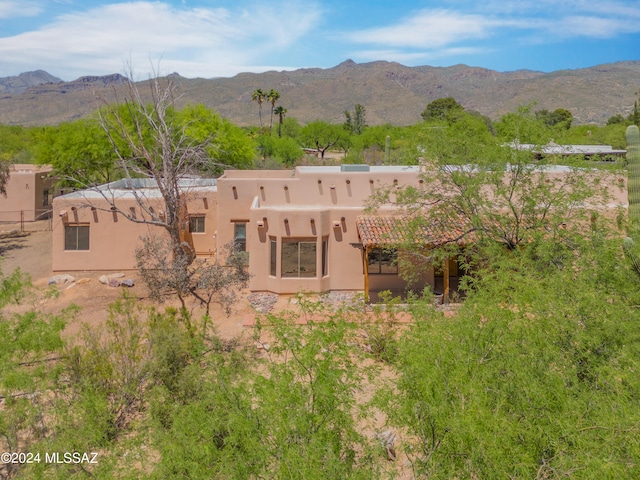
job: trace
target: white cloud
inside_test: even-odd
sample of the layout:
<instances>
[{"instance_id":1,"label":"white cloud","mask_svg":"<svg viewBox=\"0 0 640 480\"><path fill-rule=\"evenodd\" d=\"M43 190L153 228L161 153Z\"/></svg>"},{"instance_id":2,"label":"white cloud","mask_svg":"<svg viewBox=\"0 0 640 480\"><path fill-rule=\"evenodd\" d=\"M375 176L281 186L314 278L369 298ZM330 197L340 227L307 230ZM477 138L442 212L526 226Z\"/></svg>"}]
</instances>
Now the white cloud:
<instances>
[{"instance_id":1,"label":"white cloud","mask_svg":"<svg viewBox=\"0 0 640 480\"><path fill-rule=\"evenodd\" d=\"M492 21L479 15L471 15L445 10L422 10L404 19L399 23L395 25L365 30L348 35L351 40L358 43L365 43L398 47L431 48L440 48L447 45L464 40L484 38L488 35Z\"/></svg>"},{"instance_id":2,"label":"white cloud","mask_svg":"<svg viewBox=\"0 0 640 480\"><path fill-rule=\"evenodd\" d=\"M490 11L501 19L505 26L512 26L525 31L534 29L540 31L549 40L554 40L560 38L588 37L593 38L611 38L623 34L640 33L640 3L616 0L595 1L591 0L537 0L535 1L517 1L506 4L499 2ZM507 8L501 13L500 8Z\"/></svg>"},{"instance_id":3,"label":"white cloud","mask_svg":"<svg viewBox=\"0 0 640 480\"><path fill-rule=\"evenodd\" d=\"M225 76L247 70L244 66L258 63L266 53L279 51L290 45L312 28L320 11L311 4L286 4L287 15L280 14L286 7L278 2L260 6L254 10L237 11L219 8L175 8L163 2L138 1L107 5L79 12L64 14L39 30L0 39L0 57L13 64L22 64L24 69L44 68L56 73L63 67L65 76L72 77L87 74L101 74L122 72L125 65L131 64L136 74L148 76L151 63L159 63L162 73L176 71L185 76Z\"/></svg>"},{"instance_id":4,"label":"white cloud","mask_svg":"<svg viewBox=\"0 0 640 480\"><path fill-rule=\"evenodd\" d=\"M575 0L560 3L556 2L552 5L566 16L576 15L578 16L592 14L602 15L619 20L625 20L626 18L633 17L640 20L640 4L634 1L606 0L597 1L587 0Z\"/></svg>"},{"instance_id":5,"label":"white cloud","mask_svg":"<svg viewBox=\"0 0 640 480\"><path fill-rule=\"evenodd\" d=\"M464 2L460 9L465 11L483 15L499 16L503 18L512 18L516 17L527 18L544 18L551 19L577 15L603 14L609 17L627 17L632 16L637 18L640 14L640 4L634 1L624 0L602 0L598 1L588 0L486 0L482 2Z\"/></svg>"},{"instance_id":6,"label":"white cloud","mask_svg":"<svg viewBox=\"0 0 640 480\"><path fill-rule=\"evenodd\" d=\"M153 73L153 65L161 74L176 71L187 77L231 76L241 71L260 71L297 68L301 65L277 66L291 62L302 62L313 66L350 57L361 60L388 59L410 64L497 51L505 44L525 44L542 45L574 38L609 38L640 32L640 0L487 0L483 2L468 0L426 1L421 4L448 5L448 9L438 8L406 11L406 16L374 28L364 28L362 22L367 16L341 16L350 9L334 7L330 15L323 16L331 7L329 0L199 0L110 0L103 5L79 0L0 0L0 19L35 16L42 26L18 35L0 37L0 77L41 68L68 81L81 75L124 72L130 64L136 76L145 77ZM389 3L389 18L403 7ZM57 16L50 14L64 9L70 13ZM332 32L331 28L342 29L343 34Z\"/></svg>"},{"instance_id":7,"label":"white cloud","mask_svg":"<svg viewBox=\"0 0 640 480\"><path fill-rule=\"evenodd\" d=\"M28 17L38 15L42 10L38 3L36 2L21 0L0 0L0 19L6 19L22 17Z\"/></svg>"},{"instance_id":8,"label":"white cloud","mask_svg":"<svg viewBox=\"0 0 640 480\"><path fill-rule=\"evenodd\" d=\"M442 59L446 59L457 56L474 55L486 53L486 49L474 47L460 47L458 48L445 48L429 51L407 51L390 49L370 50L364 50L353 52L349 57L362 61L374 61L382 59L389 61L394 61L403 64L415 64L417 63L424 64Z\"/></svg>"},{"instance_id":9,"label":"white cloud","mask_svg":"<svg viewBox=\"0 0 640 480\"><path fill-rule=\"evenodd\" d=\"M553 29L557 35L565 38L572 37L610 38L621 32L621 25L619 20L614 20L609 18L584 16L572 16L560 19Z\"/></svg>"},{"instance_id":10,"label":"white cloud","mask_svg":"<svg viewBox=\"0 0 640 480\"><path fill-rule=\"evenodd\" d=\"M360 44L432 51L431 55L440 55L439 51L446 52L441 56L450 55L450 47L468 45L473 49L477 42L504 34L510 35L513 42L548 43L563 39L584 37L595 38L612 38L624 33L640 33L640 4L631 5L627 2L616 0L597 2L590 0L493 0L486 2L457 2L456 6L465 10L419 10L391 25L345 34L345 38ZM421 54L411 52L397 53L412 58Z\"/></svg>"}]
</instances>

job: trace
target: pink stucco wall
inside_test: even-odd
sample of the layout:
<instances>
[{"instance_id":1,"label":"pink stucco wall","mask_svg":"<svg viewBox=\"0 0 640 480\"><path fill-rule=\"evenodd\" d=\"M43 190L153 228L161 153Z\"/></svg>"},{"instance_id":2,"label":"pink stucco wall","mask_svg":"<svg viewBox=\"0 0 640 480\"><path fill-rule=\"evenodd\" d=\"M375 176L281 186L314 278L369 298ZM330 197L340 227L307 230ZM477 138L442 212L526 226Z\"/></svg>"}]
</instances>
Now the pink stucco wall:
<instances>
[{"instance_id":1,"label":"pink stucco wall","mask_svg":"<svg viewBox=\"0 0 640 480\"><path fill-rule=\"evenodd\" d=\"M126 270L135 268L135 249L141 245L140 237L147 235L166 235L166 231L161 227L132 221L110 210L111 196L108 200L93 192L77 192L56 198L53 203L52 267L53 271L106 270ZM216 246L215 239L217 199L214 187L192 189L186 194L188 215L202 215L205 219L205 232L190 234L197 255L215 255ZM89 250L65 250L65 229L66 225L85 225L89 227ZM117 197L116 204L122 210L129 213L133 207L139 220L145 216L137 202L129 193L114 189L111 193ZM145 199L147 205L152 206L160 215L164 207L159 197Z\"/></svg>"},{"instance_id":2,"label":"pink stucco wall","mask_svg":"<svg viewBox=\"0 0 640 480\"><path fill-rule=\"evenodd\" d=\"M295 293L301 291L362 290L364 286L362 247L356 228L356 216L363 214L365 201L382 185L418 185L417 167L373 167L367 172L342 172L339 167L299 167L293 171L270 172L267 176L261 171L228 171L217 181L220 206L218 221L218 245L233 241L232 223L238 220L247 220L247 243L249 250L251 279L250 289L256 291L270 291L278 293ZM316 241L316 276L312 278L282 278L282 248L285 241ZM370 275L370 284L373 289L403 290L406 282L398 275ZM327 240L327 275L322 275L322 241ZM271 240L275 240L276 252L276 273L271 275ZM379 213L386 214L383 208Z\"/></svg>"}]
</instances>

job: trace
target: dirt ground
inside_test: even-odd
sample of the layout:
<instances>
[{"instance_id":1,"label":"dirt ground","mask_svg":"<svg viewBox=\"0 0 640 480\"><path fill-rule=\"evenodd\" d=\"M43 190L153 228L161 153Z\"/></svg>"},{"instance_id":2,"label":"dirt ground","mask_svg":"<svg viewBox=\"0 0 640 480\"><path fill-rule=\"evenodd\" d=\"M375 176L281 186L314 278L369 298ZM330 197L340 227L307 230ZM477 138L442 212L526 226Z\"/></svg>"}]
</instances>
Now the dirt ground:
<instances>
[{"instance_id":1,"label":"dirt ground","mask_svg":"<svg viewBox=\"0 0 640 480\"><path fill-rule=\"evenodd\" d=\"M114 272L94 271L55 272L55 274L67 273L75 278L75 282L51 286L47 284L54 274L52 270L52 256L51 233L46 222L25 223L23 233L18 224L0 224L0 268L4 274L9 274L17 268L30 275L35 291L32 302L37 302L38 309L46 313L57 313L72 304L78 305L81 309L77 320L67 325L65 334L72 336L78 332L82 324L86 323L92 328L100 326L108 317L107 307L121 297L124 289L136 298L141 305L161 307L167 306L179 306L177 300L160 305L150 300L145 287L140 280L137 271L123 271L124 276L135 281L135 287L110 287L99 282L100 276ZM229 317L218 305L212 305L210 314L220 336L224 339L230 339L250 335L251 328L246 327L253 324L257 313L250 301L250 292L246 290L239 293L238 298ZM272 311L298 310L295 296L275 295ZM189 307L194 318L199 318L202 312L197 304L193 303ZM450 306L444 311L446 317L454 313L456 307ZM408 320L397 316L396 321L404 323Z\"/></svg>"},{"instance_id":2,"label":"dirt ground","mask_svg":"<svg viewBox=\"0 0 640 480\"><path fill-rule=\"evenodd\" d=\"M92 328L97 327L105 321L108 315L107 307L122 295L122 290L126 289L144 305L152 305L145 288L140 281L136 271L124 271L125 277L134 279L136 283L134 287L110 287L99 282L98 278L108 272L87 271L75 272L55 272L72 274L76 281L72 283L49 286L48 281L53 276L52 263L51 232L46 230L46 225L25 225L25 232L19 232L20 225L5 224L0 226L0 268L4 274L9 274L17 268L30 275L35 291L34 296L25 302L36 302L38 309L46 313L56 313L74 303L82 309L76 321L67 325L65 334L72 336L80 330L81 324L86 323ZM227 317L224 312L214 306L211 313L220 335L227 340L244 334L243 322L255 312L247 298L249 291L242 291L231 315ZM194 304L192 313L197 316L200 312L198 306ZM287 303L287 299L279 299L278 303L285 307ZM50 293L51 288L58 290L57 296Z\"/></svg>"}]
</instances>

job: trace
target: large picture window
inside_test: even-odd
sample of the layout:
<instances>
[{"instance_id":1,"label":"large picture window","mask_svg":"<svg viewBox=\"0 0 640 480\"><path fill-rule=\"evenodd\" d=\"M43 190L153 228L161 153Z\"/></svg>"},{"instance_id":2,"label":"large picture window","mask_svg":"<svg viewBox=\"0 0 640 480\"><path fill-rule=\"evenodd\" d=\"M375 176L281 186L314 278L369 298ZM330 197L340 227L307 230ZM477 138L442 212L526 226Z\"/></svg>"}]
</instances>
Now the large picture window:
<instances>
[{"instance_id":1,"label":"large picture window","mask_svg":"<svg viewBox=\"0 0 640 480\"><path fill-rule=\"evenodd\" d=\"M281 265L281 275L283 278L290 277L299 277L308 278L317 276L316 262L317 254L317 244L315 239L306 241L282 240Z\"/></svg>"},{"instance_id":2,"label":"large picture window","mask_svg":"<svg viewBox=\"0 0 640 480\"><path fill-rule=\"evenodd\" d=\"M368 274L381 274L398 275L397 249L373 248L368 254Z\"/></svg>"},{"instance_id":3,"label":"large picture window","mask_svg":"<svg viewBox=\"0 0 640 480\"><path fill-rule=\"evenodd\" d=\"M65 225L65 250L89 250L89 225Z\"/></svg>"}]
</instances>

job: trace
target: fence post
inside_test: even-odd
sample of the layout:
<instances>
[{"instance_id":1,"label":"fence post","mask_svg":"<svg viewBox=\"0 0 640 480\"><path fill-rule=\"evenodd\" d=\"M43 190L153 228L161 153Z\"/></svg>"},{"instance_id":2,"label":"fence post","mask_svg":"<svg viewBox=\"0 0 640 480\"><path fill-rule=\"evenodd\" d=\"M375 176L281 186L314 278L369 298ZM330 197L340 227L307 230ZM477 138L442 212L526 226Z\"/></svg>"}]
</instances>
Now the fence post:
<instances>
[{"instance_id":1,"label":"fence post","mask_svg":"<svg viewBox=\"0 0 640 480\"><path fill-rule=\"evenodd\" d=\"M24 231L24 210L21 210L20 213L20 230L22 234Z\"/></svg>"}]
</instances>

